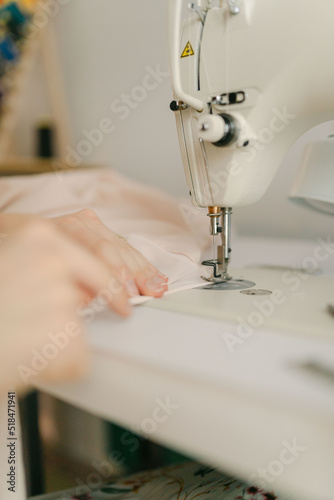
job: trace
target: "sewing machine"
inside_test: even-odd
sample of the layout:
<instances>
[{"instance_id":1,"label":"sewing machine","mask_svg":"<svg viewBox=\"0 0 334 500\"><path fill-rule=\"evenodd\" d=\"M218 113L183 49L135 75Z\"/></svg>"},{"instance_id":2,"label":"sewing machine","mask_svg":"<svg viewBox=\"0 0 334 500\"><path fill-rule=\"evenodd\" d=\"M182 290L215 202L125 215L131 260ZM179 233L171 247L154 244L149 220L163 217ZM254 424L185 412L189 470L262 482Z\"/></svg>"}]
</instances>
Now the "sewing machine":
<instances>
[{"instance_id":1,"label":"sewing machine","mask_svg":"<svg viewBox=\"0 0 334 500\"><path fill-rule=\"evenodd\" d=\"M182 0L169 0L168 22L169 28L169 55L172 86L175 100L170 105L175 113L178 135L186 177L192 202L196 206L207 207L214 250L213 258L202 263L214 267L210 282L223 283L234 288L235 284L228 273L231 251L231 222L232 208L256 202L264 195L288 149L305 132L316 125L333 119L334 64L332 64L334 4L325 0L317 2L301 0L288 1L266 0L199 0L188 5ZM215 250L215 237L221 235L221 243ZM326 179L322 179L323 184L329 183ZM240 289L243 283L238 279ZM245 288L251 285L246 281Z\"/></svg>"}]
</instances>

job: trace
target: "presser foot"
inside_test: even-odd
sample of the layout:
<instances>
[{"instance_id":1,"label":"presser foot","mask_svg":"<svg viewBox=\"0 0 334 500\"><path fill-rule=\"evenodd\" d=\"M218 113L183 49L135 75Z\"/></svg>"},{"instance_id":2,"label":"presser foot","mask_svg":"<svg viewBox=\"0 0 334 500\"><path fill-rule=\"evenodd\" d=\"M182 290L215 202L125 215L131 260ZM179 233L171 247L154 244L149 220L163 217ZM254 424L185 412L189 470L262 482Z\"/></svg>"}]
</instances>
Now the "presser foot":
<instances>
[{"instance_id":1,"label":"presser foot","mask_svg":"<svg viewBox=\"0 0 334 500\"><path fill-rule=\"evenodd\" d=\"M202 261L202 265L213 267L213 272L212 276L208 278L204 276L201 276L202 279L211 283L222 283L228 281L232 279L224 268L222 270L221 267L221 262L220 262L216 259L211 259L213 260L208 260ZM226 267L228 266L223 266Z\"/></svg>"},{"instance_id":2,"label":"presser foot","mask_svg":"<svg viewBox=\"0 0 334 500\"><path fill-rule=\"evenodd\" d=\"M232 277L228 275L226 269L220 270L221 263L217 260L214 259L210 260L202 261L202 265L213 267L213 273L211 277L200 276L203 279L209 283L201 288L203 289L214 290L242 290L254 287L255 283L251 281L247 280L239 279L232 279Z\"/></svg>"}]
</instances>

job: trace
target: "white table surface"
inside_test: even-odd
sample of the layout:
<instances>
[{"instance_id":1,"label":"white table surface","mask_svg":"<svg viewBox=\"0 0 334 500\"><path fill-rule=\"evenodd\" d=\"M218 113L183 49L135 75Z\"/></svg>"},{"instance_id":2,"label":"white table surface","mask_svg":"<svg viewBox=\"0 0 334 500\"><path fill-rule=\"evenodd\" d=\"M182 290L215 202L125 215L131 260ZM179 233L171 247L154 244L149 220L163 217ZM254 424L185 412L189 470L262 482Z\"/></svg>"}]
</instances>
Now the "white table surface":
<instances>
[{"instance_id":1,"label":"white table surface","mask_svg":"<svg viewBox=\"0 0 334 500\"><path fill-rule=\"evenodd\" d=\"M101 313L90 326L89 339L93 354L92 370L87 378L81 382L55 386L40 384L38 388L94 414L122 425L155 441L166 445L244 479L259 477L258 469L267 471L267 489L292 492L295 498L306 500L334 500L334 322L333 317L333 339L328 338L328 317L326 337L314 338L263 326L231 352L227 347L224 333L235 329L235 322L199 316L197 311L185 313L155 308L153 302L137 307L129 320L118 319L110 313ZM234 264L241 266L256 264L291 266L302 266L306 258L313 255L318 242L242 239L234 247ZM316 273L324 278L334 274L334 247ZM297 444L296 456L289 460L281 459L290 453L283 450ZM317 373L302 366L309 361L315 362L319 369ZM205 294L206 291L193 290L187 293Z\"/></svg>"}]
</instances>

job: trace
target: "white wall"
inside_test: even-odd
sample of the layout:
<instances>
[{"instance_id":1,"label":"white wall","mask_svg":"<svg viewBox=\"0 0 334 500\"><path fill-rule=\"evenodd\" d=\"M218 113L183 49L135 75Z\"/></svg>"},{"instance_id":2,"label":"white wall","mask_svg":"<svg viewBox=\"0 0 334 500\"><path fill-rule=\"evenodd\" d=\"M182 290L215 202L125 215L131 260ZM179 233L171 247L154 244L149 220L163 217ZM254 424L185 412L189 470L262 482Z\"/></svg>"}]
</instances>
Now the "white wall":
<instances>
[{"instance_id":1,"label":"white wall","mask_svg":"<svg viewBox=\"0 0 334 500\"><path fill-rule=\"evenodd\" d=\"M140 92L148 67L167 72L166 13L167 0L69 0L68 4L61 7L60 12L55 18L55 22L75 140L71 147L77 148L81 140L85 139L83 131L96 129L104 118L111 120L115 128L113 132L104 136L103 143L93 149L91 154L84 157L85 161L94 161L110 164L124 173L144 182L158 186L176 195L187 195L188 190L185 183L178 146L173 114L169 109L171 93L168 77L164 77L154 90L150 90L142 102L136 102L131 96L131 105L135 106L124 120L120 114L109 107L124 95L138 92L137 96L144 97ZM297 207L286 200L305 138L290 151L270 189L263 199L255 205L235 210L234 220L240 232L248 234L284 236L315 237L320 234L326 237L332 230L334 220L330 217ZM311 133L310 137L322 136L330 128L326 125Z\"/></svg>"},{"instance_id":2,"label":"white wall","mask_svg":"<svg viewBox=\"0 0 334 500\"><path fill-rule=\"evenodd\" d=\"M176 194L184 194L186 189L177 142L173 113L169 109L169 103L172 99L168 74L166 35L166 2L162 0L99 0L95 3L91 0L71 0L69 4L63 7L56 23L70 106L72 114L76 145L84 138L83 130L95 129L103 118L111 119L116 130L104 137L102 144L94 149L88 159L113 165L123 172L143 181L156 185ZM122 100L122 94L131 96L132 92L134 97L130 97L130 106L126 105L129 115L123 120L123 113L111 110L111 106L117 99ZM157 68L166 74L158 81L148 77L150 71ZM153 90L146 91L147 97L143 93L143 82L146 77L149 87L156 86ZM145 98L140 102L135 101L139 99Z\"/></svg>"}]
</instances>

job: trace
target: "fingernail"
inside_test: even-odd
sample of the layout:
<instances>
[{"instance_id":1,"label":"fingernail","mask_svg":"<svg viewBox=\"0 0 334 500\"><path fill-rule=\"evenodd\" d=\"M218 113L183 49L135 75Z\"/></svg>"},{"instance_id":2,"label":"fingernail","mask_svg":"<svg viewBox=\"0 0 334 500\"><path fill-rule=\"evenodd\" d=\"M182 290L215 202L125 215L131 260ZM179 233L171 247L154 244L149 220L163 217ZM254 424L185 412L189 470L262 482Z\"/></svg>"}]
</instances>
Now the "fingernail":
<instances>
[{"instance_id":1,"label":"fingernail","mask_svg":"<svg viewBox=\"0 0 334 500\"><path fill-rule=\"evenodd\" d=\"M157 275L165 280L168 280L168 276L167 276L164 274L158 271L157 274Z\"/></svg>"},{"instance_id":2,"label":"fingernail","mask_svg":"<svg viewBox=\"0 0 334 500\"><path fill-rule=\"evenodd\" d=\"M155 290L159 287L160 288L162 288L164 286L166 286L165 280L157 276L145 282L145 284L148 289Z\"/></svg>"},{"instance_id":3,"label":"fingernail","mask_svg":"<svg viewBox=\"0 0 334 500\"><path fill-rule=\"evenodd\" d=\"M165 286L162 286L153 290L155 291L153 292L157 293L166 292L168 290L168 286L167 285L163 285Z\"/></svg>"}]
</instances>

